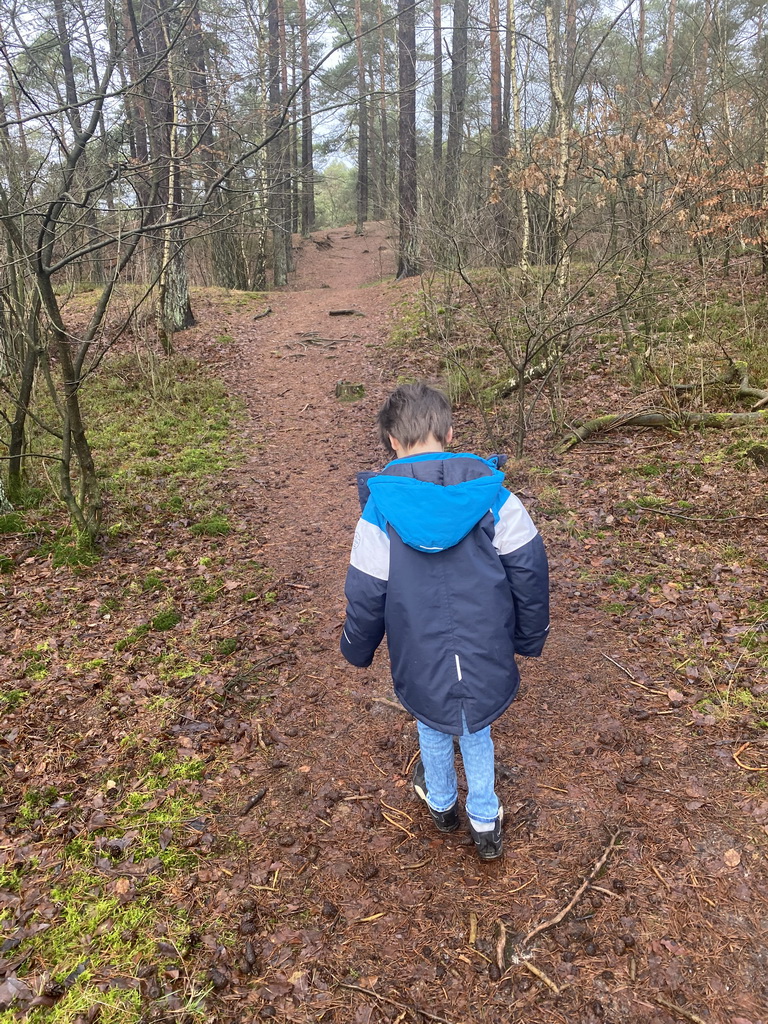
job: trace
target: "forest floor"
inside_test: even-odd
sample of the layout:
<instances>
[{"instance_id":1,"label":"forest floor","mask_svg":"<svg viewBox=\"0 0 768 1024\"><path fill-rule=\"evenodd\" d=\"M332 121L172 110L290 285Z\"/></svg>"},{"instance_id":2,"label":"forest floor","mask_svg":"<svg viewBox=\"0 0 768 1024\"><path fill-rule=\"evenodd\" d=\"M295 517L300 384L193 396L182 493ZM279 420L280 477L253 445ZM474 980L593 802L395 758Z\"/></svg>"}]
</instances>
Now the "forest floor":
<instances>
[{"instance_id":1,"label":"forest floor","mask_svg":"<svg viewBox=\"0 0 768 1024\"><path fill-rule=\"evenodd\" d=\"M240 302L205 293L196 296L197 327L176 338L180 349L226 382L243 407L233 460L212 485L227 528L189 529L198 485L193 478L141 535L113 540L97 566L59 569L16 537L8 539L15 570L1 577L0 675L10 700L0 730L4 776L0 807L0 888L3 892L0 1003L35 1021L321 1021L331 1024L440 1021L455 1024L671 1024L768 1024L768 631L766 470L733 454L734 435L626 433L555 456L543 430L507 475L543 534L551 558L552 635L540 660L521 660L521 696L495 727L500 796L506 809L504 858L479 863L465 831L439 836L409 785L417 743L414 724L393 701L385 651L366 672L350 668L338 654L344 576L358 508L354 472L383 465L373 418L397 379L438 375L429 355L387 345L398 304L417 290L418 282L393 283L393 246L383 225L369 225L364 236L338 229L302 243L290 289ZM582 405L603 408L611 368L595 363L567 385ZM489 454L477 413L461 405L456 414L456 448ZM365 386L356 402L335 397L341 379Z\"/></svg>"}]
</instances>

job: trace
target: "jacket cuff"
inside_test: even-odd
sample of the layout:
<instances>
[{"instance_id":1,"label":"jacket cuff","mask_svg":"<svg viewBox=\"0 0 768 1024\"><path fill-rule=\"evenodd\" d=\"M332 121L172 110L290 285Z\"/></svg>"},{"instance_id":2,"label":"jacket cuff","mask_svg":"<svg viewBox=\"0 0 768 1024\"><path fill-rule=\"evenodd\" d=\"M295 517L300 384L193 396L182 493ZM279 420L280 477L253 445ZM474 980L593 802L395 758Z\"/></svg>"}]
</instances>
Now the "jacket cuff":
<instances>
[{"instance_id":1,"label":"jacket cuff","mask_svg":"<svg viewBox=\"0 0 768 1024\"><path fill-rule=\"evenodd\" d=\"M356 667L363 668L369 667L372 663L375 652L363 650L358 646L353 645L347 638L343 630L340 642L340 650L343 657L351 664Z\"/></svg>"}]
</instances>

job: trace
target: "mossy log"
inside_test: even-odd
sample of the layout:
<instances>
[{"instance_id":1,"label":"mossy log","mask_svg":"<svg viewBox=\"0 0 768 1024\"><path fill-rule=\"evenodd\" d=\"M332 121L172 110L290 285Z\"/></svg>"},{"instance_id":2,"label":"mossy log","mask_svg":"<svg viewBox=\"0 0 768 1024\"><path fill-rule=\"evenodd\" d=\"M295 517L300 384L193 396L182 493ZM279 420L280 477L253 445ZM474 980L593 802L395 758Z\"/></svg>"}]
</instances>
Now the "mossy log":
<instances>
[{"instance_id":1,"label":"mossy log","mask_svg":"<svg viewBox=\"0 0 768 1024\"><path fill-rule=\"evenodd\" d=\"M631 414L611 414L597 417L571 430L570 436L562 442L558 449L559 454L567 451L580 442L598 433L624 426L663 428L677 430L688 428L705 428L728 429L751 424L768 424L768 390L757 388L750 384L746 362L739 360L731 360L731 371L721 384L730 385L737 384L736 394L738 398L758 398L749 412L724 413L647 410Z\"/></svg>"},{"instance_id":2,"label":"mossy log","mask_svg":"<svg viewBox=\"0 0 768 1024\"><path fill-rule=\"evenodd\" d=\"M728 429L751 424L762 424L768 426L768 410L728 413L699 413L648 410L633 414L611 414L597 417L572 430L571 435L558 448L559 454L567 451L579 443L598 433L621 427L648 427L678 430L686 428L707 428Z\"/></svg>"}]
</instances>

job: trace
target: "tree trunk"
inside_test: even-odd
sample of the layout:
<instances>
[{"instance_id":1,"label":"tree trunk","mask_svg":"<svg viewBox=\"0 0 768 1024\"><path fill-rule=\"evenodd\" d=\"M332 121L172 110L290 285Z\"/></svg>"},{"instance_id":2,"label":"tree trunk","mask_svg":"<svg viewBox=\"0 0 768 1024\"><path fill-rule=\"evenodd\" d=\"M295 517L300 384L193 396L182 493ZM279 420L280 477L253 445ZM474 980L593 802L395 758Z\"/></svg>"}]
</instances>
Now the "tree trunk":
<instances>
[{"instance_id":1,"label":"tree trunk","mask_svg":"<svg viewBox=\"0 0 768 1024\"><path fill-rule=\"evenodd\" d=\"M519 169L523 169L525 141L523 137L521 112L520 93L517 64L517 33L514 0L508 0L507 12L509 40L509 71L514 139L514 143ZM526 272L530 265L530 214L528 192L521 183L518 193L521 227L520 254L519 260L521 269Z\"/></svg>"},{"instance_id":2,"label":"tree trunk","mask_svg":"<svg viewBox=\"0 0 768 1024\"><path fill-rule=\"evenodd\" d=\"M284 171L282 152L284 144L280 127L282 116L280 59L280 38L278 0L267 0L268 30L268 95L270 111L268 130L269 135L275 134L268 146L269 182L269 206L272 237L273 283L277 287L286 285L288 280L288 269L285 233L284 185L283 176Z\"/></svg>"},{"instance_id":3,"label":"tree trunk","mask_svg":"<svg viewBox=\"0 0 768 1024\"><path fill-rule=\"evenodd\" d=\"M62 0L53 0L59 40L59 48L62 60L67 108L67 115L73 131L78 135L82 132L82 127L69 34ZM84 208L84 218L87 234L91 243L95 243L99 236L95 213L90 203L86 201ZM102 283L104 279L102 257L99 249L92 254L89 272L89 279L95 283Z\"/></svg>"},{"instance_id":4,"label":"tree trunk","mask_svg":"<svg viewBox=\"0 0 768 1024\"><path fill-rule=\"evenodd\" d=\"M288 125L284 125L280 138L280 176L282 192L283 216L283 240L285 247L286 268L289 273L295 270L293 257L292 240L293 215L292 210L292 194L291 133ZM287 42L285 8L284 0L277 0L280 53L279 63L281 72L280 82L281 86L281 106L284 117L288 118L289 108Z\"/></svg>"},{"instance_id":5,"label":"tree trunk","mask_svg":"<svg viewBox=\"0 0 768 1024\"><path fill-rule=\"evenodd\" d=\"M675 44L675 27L677 0L668 0L666 31L665 35L663 76L661 81L659 103L665 103L671 87L673 72L673 64Z\"/></svg>"},{"instance_id":6,"label":"tree trunk","mask_svg":"<svg viewBox=\"0 0 768 1024\"><path fill-rule=\"evenodd\" d=\"M399 109L399 250L397 274L398 279L416 275L420 272L418 253L417 212L417 150L416 127L416 72L415 63L416 51L415 10L411 0L398 0Z\"/></svg>"},{"instance_id":7,"label":"tree trunk","mask_svg":"<svg viewBox=\"0 0 768 1024\"><path fill-rule=\"evenodd\" d=\"M366 73L363 45L363 25L361 0L355 0L355 26L358 74L357 82L358 94L358 155L356 221L356 234L362 234L364 224L368 216L369 168L368 139L368 119L366 95L367 90Z\"/></svg>"},{"instance_id":8,"label":"tree trunk","mask_svg":"<svg viewBox=\"0 0 768 1024\"><path fill-rule=\"evenodd\" d=\"M441 181L443 153L443 73L442 50L442 5L441 0L433 0L433 161L435 174L437 182Z\"/></svg>"},{"instance_id":9,"label":"tree trunk","mask_svg":"<svg viewBox=\"0 0 768 1024\"><path fill-rule=\"evenodd\" d=\"M379 196L380 209L379 214L380 219L384 217L390 201L389 193L390 169L389 163L390 155L387 98L385 30L383 22L382 2L378 0L377 6L379 25L379 79L380 83L379 114L381 145Z\"/></svg>"},{"instance_id":10,"label":"tree trunk","mask_svg":"<svg viewBox=\"0 0 768 1024\"><path fill-rule=\"evenodd\" d=\"M301 130L301 198L300 229L303 237L308 237L315 225L312 116L306 0L299 0L299 23L301 62L301 107L302 111Z\"/></svg>"},{"instance_id":11,"label":"tree trunk","mask_svg":"<svg viewBox=\"0 0 768 1024\"><path fill-rule=\"evenodd\" d=\"M452 51L452 69L448 131L445 167L445 197L448 216L457 203L460 178L460 168L463 145L464 117L467 85L468 23L468 0L455 0L453 16Z\"/></svg>"},{"instance_id":12,"label":"tree trunk","mask_svg":"<svg viewBox=\"0 0 768 1024\"><path fill-rule=\"evenodd\" d=\"M566 192L569 164L569 117L564 95L562 77L558 57L552 0L546 0L544 8L551 97L553 107L557 145L556 169L552 197L552 226L554 242L555 282L560 294L564 293L568 284L570 265L570 252L568 242L568 208Z\"/></svg>"}]
</instances>

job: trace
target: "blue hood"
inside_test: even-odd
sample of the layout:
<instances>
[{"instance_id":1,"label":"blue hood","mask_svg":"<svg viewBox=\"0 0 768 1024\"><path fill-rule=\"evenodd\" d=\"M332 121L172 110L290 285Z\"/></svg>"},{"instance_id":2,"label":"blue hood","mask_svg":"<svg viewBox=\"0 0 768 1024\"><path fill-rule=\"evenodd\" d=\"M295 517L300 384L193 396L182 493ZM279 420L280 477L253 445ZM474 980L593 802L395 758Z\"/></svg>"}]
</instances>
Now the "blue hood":
<instances>
[{"instance_id":1,"label":"blue hood","mask_svg":"<svg viewBox=\"0 0 768 1024\"><path fill-rule=\"evenodd\" d=\"M443 485L407 476L383 474L373 477L367 482L371 495L380 513L394 528L404 543L418 551L433 553L453 547L463 539L495 504L503 487L504 474L494 468L492 472L453 484Z\"/></svg>"}]
</instances>

